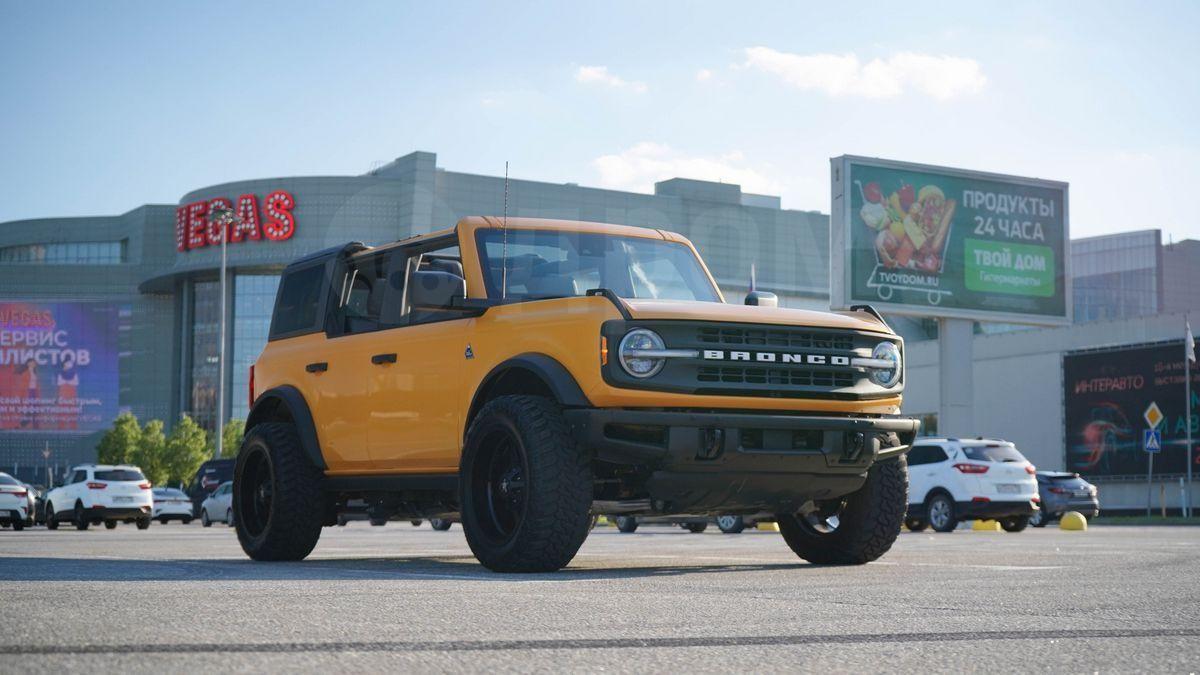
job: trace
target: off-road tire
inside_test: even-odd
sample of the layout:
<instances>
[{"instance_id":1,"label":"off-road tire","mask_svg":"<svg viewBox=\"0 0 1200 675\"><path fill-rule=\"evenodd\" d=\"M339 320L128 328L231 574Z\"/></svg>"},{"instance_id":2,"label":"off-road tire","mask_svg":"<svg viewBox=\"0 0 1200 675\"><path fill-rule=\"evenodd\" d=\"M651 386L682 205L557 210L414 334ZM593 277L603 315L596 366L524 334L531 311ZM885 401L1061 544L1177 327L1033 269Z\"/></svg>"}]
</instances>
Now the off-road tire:
<instances>
[{"instance_id":1,"label":"off-road tire","mask_svg":"<svg viewBox=\"0 0 1200 675\"><path fill-rule=\"evenodd\" d=\"M722 533L729 534L738 534L744 531L747 526L743 517L739 515L725 515L717 517L716 521L718 528Z\"/></svg>"},{"instance_id":2,"label":"off-road tire","mask_svg":"<svg viewBox=\"0 0 1200 675\"><path fill-rule=\"evenodd\" d=\"M448 531L452 525L452 521L444 519L435 518L430 520L430 525L433 530L438 531Z\"/></svg>"},{"instance_id":3,"label":"off-road tire","mask_svg":"<svg viewBox=\"0 0 1200 675\"><path fill-rule=\"evenodd\" d=\"M800 557L815 564L846 565L864 564L876 560L890 549L900 531L907 507L908 476L906 458L901 457L876 463L869 469L866 481L859 490L847 496L838 515L839 523L832 532L821 532L814 529L804 517L793 514L780 514L776 519L782 536L792 550Z\"/></svg>"},{"instance_id":4,"label":"off-road tire","mask_svg":"<svg viewBox=\"0 0 1200 675\"><path fill-rule=\"evenodd\" d=\"M905 520L905 525L911 532L919 532L923 531L929 527L928 521L922 518L909 516Z\"/></svg>"},{"instance_id":5,"label":"off-road tire","mask_svg":"<svg viewBox=\"0 0 1200 675\"><path fill-rule=\"evenodd\" d=\"M933 530L942 533L952 532L958 525L960 521L957 516L953 498L949 494L942 492L938 492L931 496L926 505L926 512L931 515L927 518ZM938 508L938 503L944 503L949 513L949 518L939 525L933 515L934 508Z\"/></svg>"},{"instance_id":6,"label":"off-road tire","mask_svg":"<svg viewBox=\"0 0 1200 675\"><path fill-rule=\"evenodd\" d=\"M1004 531L1014 533L1023 531L1030 524L1030 516L1012 516L999 519L999 523Z\"/></svg>"},{"instance_id":7,"label":"off-road tire","mask_svg":"<svg viewBox=\"0 0 1200 675\"><path fill-rule=\"evenodd\" d=\"M58 530L59 523L56 519L53 510L53 505L47 502L45 514L45 524L48 530Z\"/></svg>"},{"instance_id":8,"label":"off-road tire","mask_svg":"<svg viewBox=\"0 0 1200 675\"><path fill-rule=\"evenodd\" d=\"M588 535L593 497L593 479L590 457L574 439L558 405L545 397L522 395L499 396L487 403L473 420L467 433L460 471L462 525L470 548L484 566L496 572L547 572L559 570L572 560ZM496 445L502 442L516 459L521 485L511 489L523 492L518 499L520 514L508 533L493 527L484 519L489 507L484 486L491 485L482 465L486 458L501 453Z\"/></svg>"},{"instance_id":9,"label":"off-road tire","mask_svg":"<svg viewBox=\"0 0 1200 675\"><path fill-rule=\"evenodd\" d=\"M616 525L620 533L634 533L638 528L639 524L635 516L620 516L616 518Z\"/></svg>"},{"instance_id":10,"label":"off-road tire","mask_svg":"<svg viewBox=\"0 0 1200 675\"><path fill-rule=\"evenodd\" d=\"M116 528L119 522L116 521L104 521L104 528L111 530Z\"/></svg>"},{"instance_id":11,"label":"off-road tire","mask_svg":"<svg viewBox=\"0 0 1200 675\"><path fill-rule=\"evenodd\" d=\"M702 533L707 529L708 525L707 523L688 523L684 525L684 529L694 534L698 534Z\"/></svg>"},{"instance_id":12,"label":"off-road tire","mask_svg":"<svg viewBox=\"0 0 1200 675\"><path fill-rule=\"evenodd\" d=\"M322 472L312 464L302 448L300 439L293 425L273 422L255 425L245 435L236 463L232 509L239 543L248 556L257 561L294 561L304 559L313 549L319 540L328 504L321 488Z\"/></svg>"},{"instance_id":13,"label":"off-road tire","mask_svg":"<svg viewBox=\"0 0 1200 675\"><path fill-rule=\"evenodd\" d=\"M77 503L74 510L74 524L77 530L84 531L89 528L90 522L86 516L81 504Z\"/></svg>"}]
</instances>

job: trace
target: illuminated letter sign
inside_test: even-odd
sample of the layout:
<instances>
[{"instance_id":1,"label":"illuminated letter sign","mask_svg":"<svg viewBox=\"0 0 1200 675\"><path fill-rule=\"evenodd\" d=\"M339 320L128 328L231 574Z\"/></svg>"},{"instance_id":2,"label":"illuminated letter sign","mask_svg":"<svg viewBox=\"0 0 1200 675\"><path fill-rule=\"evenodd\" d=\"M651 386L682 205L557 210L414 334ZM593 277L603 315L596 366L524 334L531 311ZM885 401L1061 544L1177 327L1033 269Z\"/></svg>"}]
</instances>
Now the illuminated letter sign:
<instances>
[{"instance_id":1,"label":"illuminated letter sign","mask_svg":"<svg viewBox=\"0 0 1200 675\"><path fill-rule=\"evenodd\" d=\"M227 235L230 244L266 239L275 242L286 241L295 234L296 223L293 211L296 201L290 192L275 189L264 198L261 214L259 208L259 198L252 194L238 195L236 202L228 198L218 197L179 206L176 210L176 247L181 252L211 246L220 246L222 235L220 225L210 222L208 214L219 209L235 210L239 221L229 225Z\"/></svg>"}]
</instances>

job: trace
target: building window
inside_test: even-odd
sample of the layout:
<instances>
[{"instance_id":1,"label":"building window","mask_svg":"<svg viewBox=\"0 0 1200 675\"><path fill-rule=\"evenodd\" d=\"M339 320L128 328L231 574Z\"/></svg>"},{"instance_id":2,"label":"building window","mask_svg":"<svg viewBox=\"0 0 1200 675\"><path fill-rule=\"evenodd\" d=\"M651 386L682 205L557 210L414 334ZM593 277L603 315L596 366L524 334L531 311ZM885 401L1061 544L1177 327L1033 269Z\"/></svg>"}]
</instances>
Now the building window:
<instances>
[{"instance_id":1,"label":"building window","mask_svg":"<svg viewBox=\"0 0 1200 675\"><path fill-rule=\"evenodd\" d=\"M193 283L193 298L191 380L190 414L199 425L210 432L215 429L217 393L220 295L220 283L215 281Z\"/></svg>"},{"instance_id":2,"label":"building window","mask_svg":"<svg viewBox=\"0 0 1200 675\"><path fill-rule=\"evenodd\" d=\"M19 245L0 248L0 264L38 264L109 265L127 263L127 240L103 242L77 242Z\"/></svg>"},{"instance_id":3,"label":"building window","mask_svg":"<svg viewBox=\"0 0 1200 675\"><path fill-rule=\"evenodd\" d=\"M274 302L280 279L280 275L260 275L238 274L234 284L233 315L233 344L231 402L231 418L245 420L248 414L248 370L257 359L267 342Z\"/></svg>"}]
</instances>

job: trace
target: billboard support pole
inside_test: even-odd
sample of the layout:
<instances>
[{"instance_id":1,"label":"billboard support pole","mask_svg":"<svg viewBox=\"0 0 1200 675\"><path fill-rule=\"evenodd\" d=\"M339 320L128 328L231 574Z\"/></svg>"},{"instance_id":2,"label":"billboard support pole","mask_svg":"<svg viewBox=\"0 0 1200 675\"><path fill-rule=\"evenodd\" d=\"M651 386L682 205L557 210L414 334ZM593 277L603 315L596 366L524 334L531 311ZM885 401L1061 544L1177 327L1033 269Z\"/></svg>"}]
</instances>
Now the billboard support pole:
<instances>
[{"instance_id":1,"label":"billboard support pole","mask_svg":"<svg viewBox=\"0 0 1200 675\"><path fill-rule=\"evenodd\" d=\"M968 319L940 318L938 322L939 376L939 409L938 432L943 436L970 436L977 435L974 425L973 410L973 350L974 322Z\"/></svg>"}]
</instances>

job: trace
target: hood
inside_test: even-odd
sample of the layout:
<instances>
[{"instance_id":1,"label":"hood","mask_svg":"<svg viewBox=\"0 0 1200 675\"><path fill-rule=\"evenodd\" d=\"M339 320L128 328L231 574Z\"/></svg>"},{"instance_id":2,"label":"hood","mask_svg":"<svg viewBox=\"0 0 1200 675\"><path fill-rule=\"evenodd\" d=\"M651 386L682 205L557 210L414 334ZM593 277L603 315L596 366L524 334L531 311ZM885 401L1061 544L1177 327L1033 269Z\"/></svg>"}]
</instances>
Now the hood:
<instances>
[{"instance_id":1,"label":"hood","mask_svg":"<svg viewBox=\"0 0 1200 675\"><path fill-rule=\"evenodd\" d=\"M634 318L703 321L710 321L855 330L891 334L891 330L873 316L864 312L844 313L693 301L680 301L645 299L627 299L624 300Z\"/></svg>"}]
</instances>

